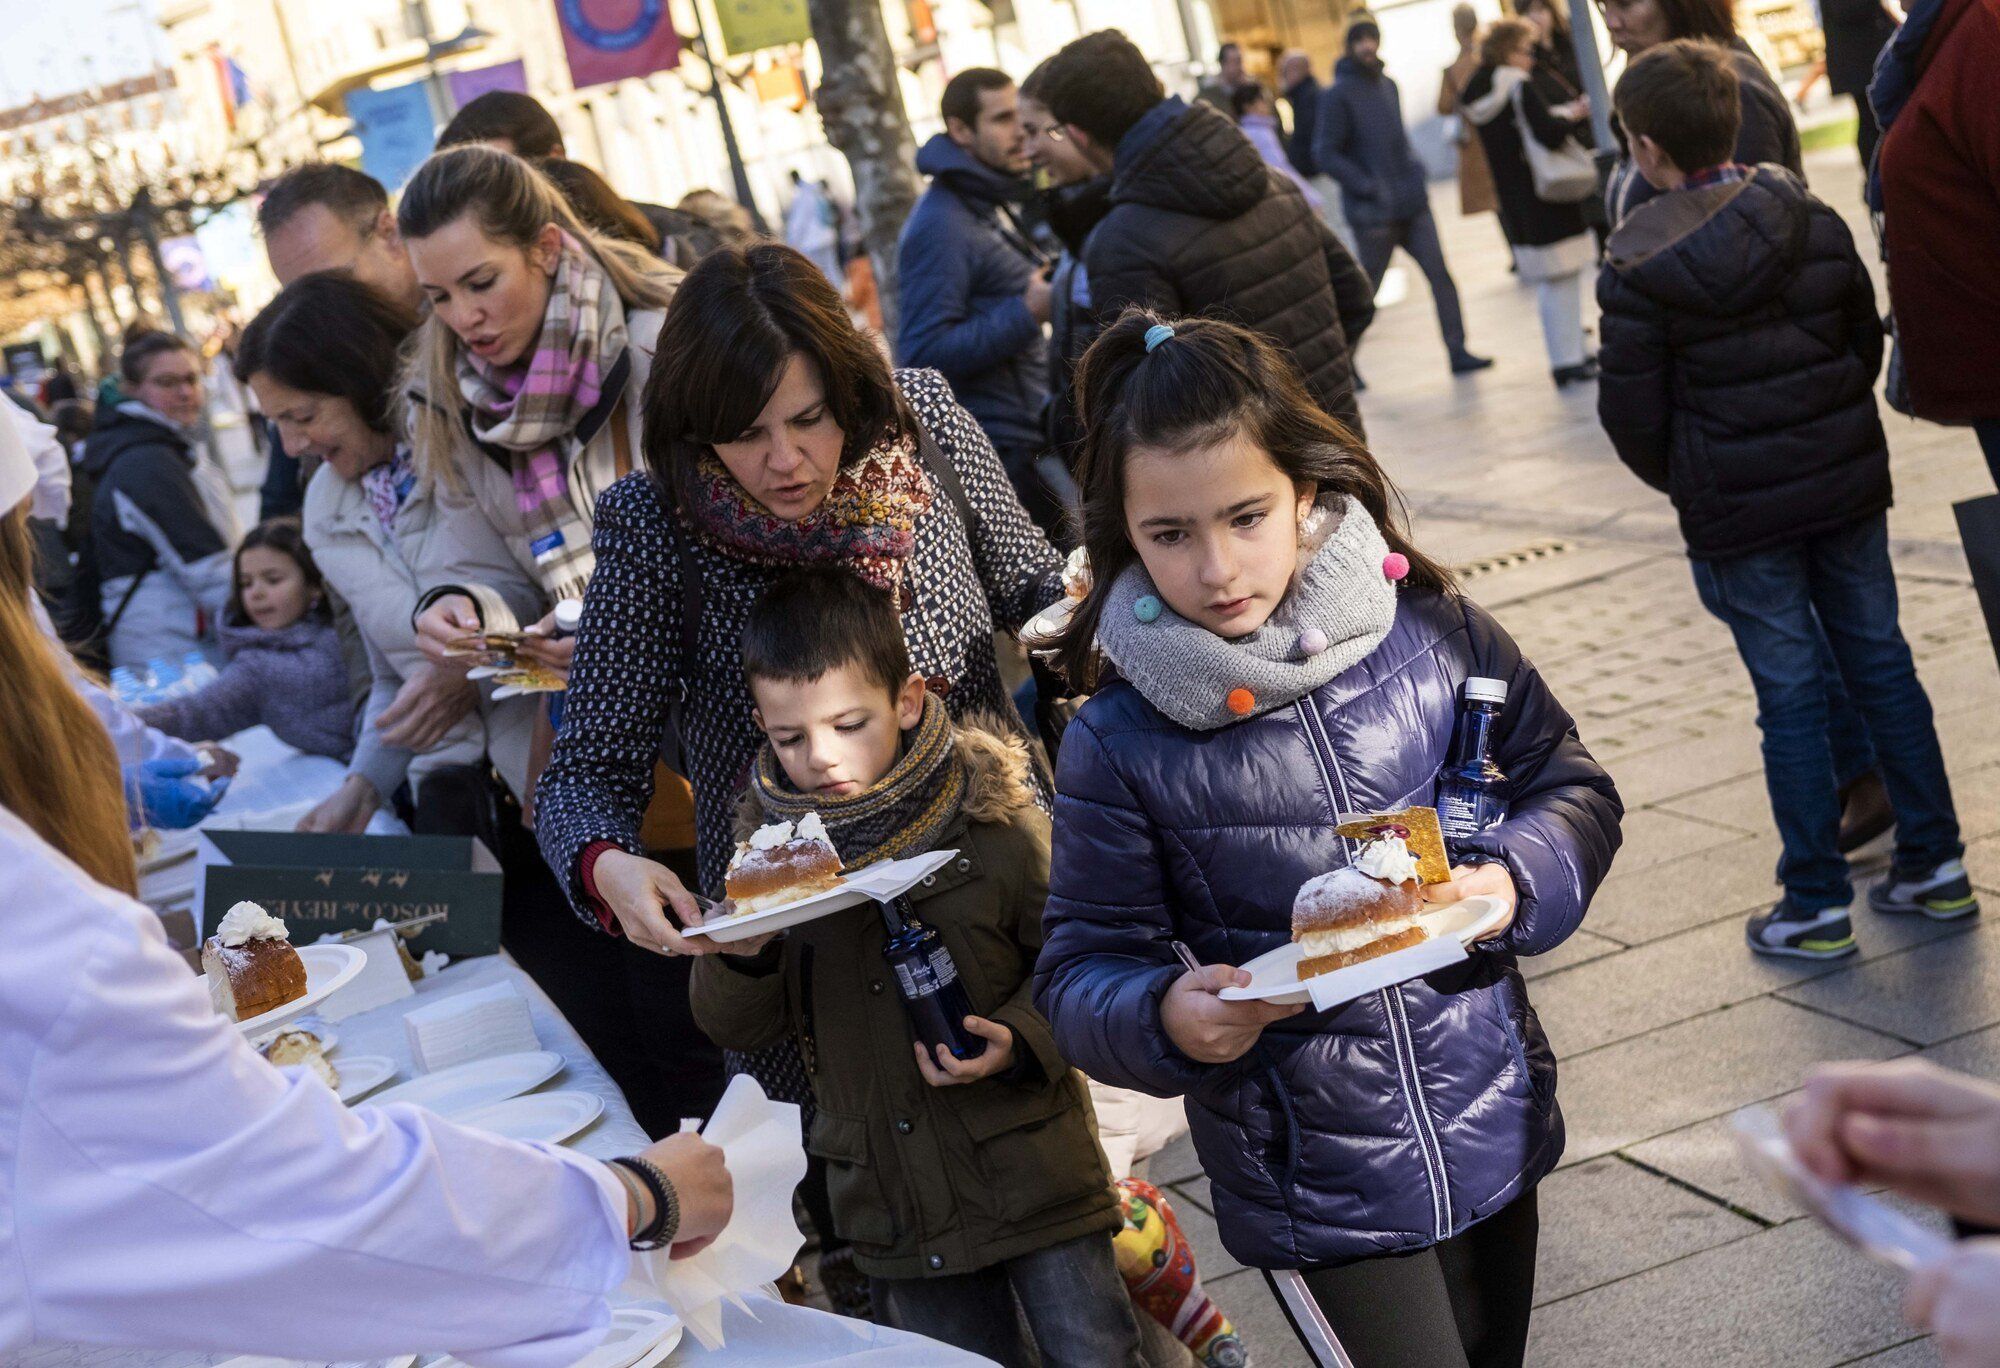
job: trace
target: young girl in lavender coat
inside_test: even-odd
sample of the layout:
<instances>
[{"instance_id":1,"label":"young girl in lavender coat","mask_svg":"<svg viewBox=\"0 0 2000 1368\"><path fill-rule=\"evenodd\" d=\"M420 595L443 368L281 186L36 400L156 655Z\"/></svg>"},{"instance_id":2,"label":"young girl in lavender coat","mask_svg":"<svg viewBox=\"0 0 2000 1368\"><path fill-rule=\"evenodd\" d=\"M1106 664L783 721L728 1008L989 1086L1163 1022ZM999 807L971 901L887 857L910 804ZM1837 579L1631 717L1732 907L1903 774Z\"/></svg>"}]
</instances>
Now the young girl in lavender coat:
<instances>
[{"instance_id":1,"label":"young girl in lavender coat","mask_svg":"<svg viewBox=\"0 0 2000 1368\"><path fill-rule=\"evenodd\" d=\"M219 634L227 659L217 678L196 692L136 709L141 719L162 732L187 740L217 740L262 723L281 740L299 750L347 762L354 750L356 707L326 592L296 517L266 520L247 534L235 553L232 593Z\"/></svg>"}]
</instances>

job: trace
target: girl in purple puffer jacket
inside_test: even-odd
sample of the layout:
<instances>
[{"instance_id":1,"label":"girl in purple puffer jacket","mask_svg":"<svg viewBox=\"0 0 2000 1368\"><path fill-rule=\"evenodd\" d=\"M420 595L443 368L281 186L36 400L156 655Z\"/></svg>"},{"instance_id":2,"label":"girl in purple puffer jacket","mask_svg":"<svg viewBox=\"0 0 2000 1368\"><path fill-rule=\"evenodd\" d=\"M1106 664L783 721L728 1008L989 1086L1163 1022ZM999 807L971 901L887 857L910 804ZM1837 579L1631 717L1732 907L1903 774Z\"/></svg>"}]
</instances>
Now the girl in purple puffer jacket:
<instances>
[{"instance_id":1,"label":"girl in purple puffer jacket","mask_svg":"<svg viewBox=\"0 0 2000 1368\"><path fill-rule=\"evenodd\" d=\"M295 749L347 762L355 748L356 707L325 589L296 518L273 518L246 534L235 555L232 594L219 632L227 660L216 679L194 693L136 709L143 721L163 732L186 740L220 740L261 722Z\"/></svg>"},{"instance_id":2,"label":"girl in purple puffer jacket","mask_svg":"<svg viewBox=\"0 0 2000 1368\"><path fill-rule=\"evenodd\" d=\"M1085 540L1094 580L1062 640L1057 664L1085 684L1100 654L1107 663L1060 747L1050 889L1035 995L1066 1057L1100 1082L1185 1099L1223 1243L1240 1262L1262 1268L1317 1361L1367 1368L1519 1368L1526 1343L1538 1230L1535 1190L1563 1150L1553 1055L1530 1006L1515 957L1550 951L1576 928L1619 843L1620 802L1559 704L1504 630L1402 536L1390 515L1394 490L1355 436L1313 405L1292 363L1259 336L1224 322L1126 313L1088 351L1079 369ZM1492 749L1508 780L1506 817L1461 845L1464 863L1428 897L1497 896L1511 914L1461 962L1322 1011L1219 996L1251 979L1239 966L1290 941L1292 900L1305 881L1350 862L1336 815L1434 804L1467 678L1507 683ZM1204 967L1184 968L1174 942L1185 944Z\"/></svg>"}]
</instances>

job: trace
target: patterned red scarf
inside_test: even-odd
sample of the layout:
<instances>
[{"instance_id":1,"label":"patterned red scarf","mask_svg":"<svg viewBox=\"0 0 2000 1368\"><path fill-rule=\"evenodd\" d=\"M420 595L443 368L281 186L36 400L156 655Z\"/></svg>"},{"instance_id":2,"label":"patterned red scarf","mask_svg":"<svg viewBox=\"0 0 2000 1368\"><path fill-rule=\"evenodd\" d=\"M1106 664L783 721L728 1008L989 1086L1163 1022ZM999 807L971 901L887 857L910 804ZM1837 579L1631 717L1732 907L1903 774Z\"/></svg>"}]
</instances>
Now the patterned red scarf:
<instances>
[{"instance_id":1,"label":"patterned red scarf","mask_svg":"<svg viewBox=\"0 0 2000 1368\"><path fill-rule=\"evenodd\" d=\"M712 454L703 457L698 471L699 490L687 516L698 534L721 551L756 564L787 566L841 563L867 582L892 593L900 611L910 606L904 568L915 547L915 521L931 504L934 494L912 438L900 437L879 444L860 459L843 466L824 502L804 517L791 521L779 518L756 501Z\"/></svg>"}]
</instances>

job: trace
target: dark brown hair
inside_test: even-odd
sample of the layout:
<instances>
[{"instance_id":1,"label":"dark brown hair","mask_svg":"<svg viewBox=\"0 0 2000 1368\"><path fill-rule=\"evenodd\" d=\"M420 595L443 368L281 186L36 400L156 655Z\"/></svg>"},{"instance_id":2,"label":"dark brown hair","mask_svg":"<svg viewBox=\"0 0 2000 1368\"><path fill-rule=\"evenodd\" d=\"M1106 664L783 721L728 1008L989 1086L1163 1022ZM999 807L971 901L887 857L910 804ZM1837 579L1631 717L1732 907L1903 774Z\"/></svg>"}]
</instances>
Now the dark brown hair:
<instances>
[{"instance_id":1,"label":"dark brown hair","mask_svg":"<svg viewBox=\"0 0 2000 1368\"><path fill-rule=\"evenodd\" d=\"M556 154L565 145L561 129L547 109L533 97L518 91L494 90L479 95L460 108L437 138L436 150L503 139L510 143L513 153L529 160Z\"/></svg>"},{"instance_id":2,"label":"dark brown hair","mask_svg":"<svg viewBox=\"0 0 2000 1368\"><path fill-rule=\"evenodd\" d=\"M947 83L942 93L940 111L948 126L951 119L958 119L970 131L977 132L983 94L988 91L1005 89L1014 86L1013 78L1004 72L993 68L971 67L956 73Z\"/></svg>"},{"instance_id":3,"label":"dark brown hair","mask_svg":"<svg viewBox=\"0 0 2000 1368\"><path fill-rule=\"evenodd\" d=\"M389 207L389 197L380 182L363 172L341 164L321 161L306 163L286 172L270 185L256 213L260 231L267 238L312 204L323 206L364 236L374 229L382 212Z\"/></svg>"},{"instance_id":4,"label":"dark brown hair","mask_svg":"<svg viewBox=\"0 0 2000 1368\"><path fill-rule=\"evenodd\" d=\"M1737 29L1731 0L1655 0L1666 23L1669 39L1702 38L1727 46L1736 42Z\"/></svg>"},{"instance_id":5,"label":"dark brown hair","mask_svg":"<svg viewBox=\"0 0 2000 1368\"><path fill-rule=\"evenodd\" d=\"M1139 556L1127 533L1125 505L1127 455L1137 445L1180 454L1214 445L1238 433L1262 448L1296 486L1314 485L1321 499L1334 493L1353 496L1373 518L1391 549L1403 553L1411 563L1405 586L1446 592L1454 587L1450 571L1418 550L1406 535L1400 496L1357 436L1315 404L1291 358L1256 332L1209 318L1164 319L1149 311L1130 308L1087 349L1076 371L1076 394L1084 436L1080 448L1083 538L1091 569L1092 589L1078 605L1055 653L1055 664L1077 687L1089 688L1097 625L1113 583ZM1164 322L1174 333L1148 352L1146 333Z\"/></svg>"},{"instance_id":6,"label":"dark brown hair","mask_svg":"<svg viewBox=\"0 0 2000 1368\"><path fill-rule=\"evenodd\" d=\"M119 362L120 375L126 386L137 386L144 383L147 370L152 362L161 356L171 352L184 352L194 355L199 361L199 352L192 342L174 333L162 331L147 331L128 341L121 352Z\"/></svg>"},{"instance_id":7,"label":"dark brown hair","mask_svg":"<svg viewBox=\"0 0 2000 1368\"><path fill-rule=\"evenodd\" d=\"M324 622L332 622L332 611L324 590L324 582L304 538L300 519L294 515L267 519L247 532L235 551L232 563L231 588L224 619L233 626L249 625L250 620L243 604L240 578L242 555L249 550L260 548L272 550L289 557L299 568L310 596L305 617Z\"/></svg>"},{"instance_id":8,"label":"dark brown hair","mask_svg":"<svg viewBox=\"0 0 2000 1368\"><path fill-rule=\"evenodd\" d=\"M858 666L865 677L895 695L913 672L902 623L890 594L869 584L844 568L821 566L789 572L767 587L749 613L740 641L746 681L811 682L846 664Z\"/></svg>"},{"instance_id":9,"label":"dark brown hair","mask_svg":"<svg viewBox=\"0 0 2000 1368\"><path fill-rule=\"evenodd\" d=\"M1571 25L1564 0L1516 0L1515 13L1525 19L1530 10L1540 8L1548 11L1552 19L1550 42L1556 45L1567 45L1571 43ZM1538 31L1535 39L1539 41Z\"/></svg>"},{"instance_id":10,"label":"dark brown hair","mask_svg":"<svg viewBox=\"0 0 2000 1368\"><path fill-rule=\"evenodd\" d=\"M733 441L751 426L779 384L788 358L796 352L814 362L824 383L827 409L844 437L843 466L884 440L914 433L914 424L879 348L854 325L840 297L823 273L798 251L778 243L759 243L747 246L725 245L708 254L681 282L666 312L644 396L645 464L671 507L691 506L701 460L716 443Z\"/></svg>"},{"instance_id":11,"label":"dark brown hair","mask_svg":"<svg viewBox=\"0 0 2000 1368\"><path fill-rule=\"evenodd\" d=\"M1038 70L1040 78L1034 98L1048 107L1056 121L1083 129L1102 150L1112 153L1123 136L1151 109L1165 98L1165 90L1143 53L1117 29L1088 33L1064 46Z\"/></svg>"},{"instance_id":12,"label":"dark brown hair","mask_svg":"<svg viewBox=\"0 0 2000 1368\"><path fill-rule=\"evenodd\" d=\"M389 299L343 272L317 272L300 277L278 294L245 328L238 345L234 369L237 379L245 383L262 373L293 389L347 400L373 431L390 432L395 426L399 350L417 326L417 316L399 301Z\"/></svg>"},{"instance_id":13,"label":"dark brown hair","mask_svg":"<svg viewBox=\"0 0 2000 1368\"><path fill-rule=\"evenodd\" d=\"M605 236L630 242L657 254L661 244L660 232L633 205L620 196L600 174L586 165L562 157L543 157L534 164L556 188L584 223Z\"/></svg>"},{"instance_id":14,"label":"dark brown hair","mask_svg":"<svg viewBox=\"0 0 2000 1368\"><path fill-rule=\"evenodd\" d=\"M1741 124L1740 79L1728 52L1713 42L1691 39L1677 39L1653 47L1633 60L1617 84L1613 103L1628 137L1650 137L1680 172L1691 173L1731 161Z\"/></svg>"}]
</instances>

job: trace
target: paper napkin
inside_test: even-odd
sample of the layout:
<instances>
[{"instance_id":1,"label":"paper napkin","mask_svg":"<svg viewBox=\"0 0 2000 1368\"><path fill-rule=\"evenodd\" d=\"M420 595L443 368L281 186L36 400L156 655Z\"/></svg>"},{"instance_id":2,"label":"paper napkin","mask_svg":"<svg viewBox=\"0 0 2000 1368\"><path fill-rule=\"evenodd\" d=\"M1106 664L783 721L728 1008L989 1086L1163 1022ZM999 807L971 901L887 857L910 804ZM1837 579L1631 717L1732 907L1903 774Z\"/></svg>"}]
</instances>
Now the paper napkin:
<instances>
[{"instance_id":1,"label":"paper napkin","mask_svg":"<svg viewBox=\"0 0 2000 1368\"><path fill-rule=\"evenodd\" d=\"M673 1260L666 1249L633 1253L631 1274L622 1290L627 1297L664 1300L706 1349L721 1347L723 1302L727 1301L755 1317L742 1294L778 1279L791 1268L804 1239L793 1214L793 1193L807 1171L799 1106L771 1101L753 1078L743 1073L733 1078L701 1135L723 1149L733 1184L735 1207L729 1223L715 1243L690 1258Z\"/></svg>"},{"instance_id":2,"label":"paper napkin","mask_svg":"<svg viewBox=\"0 0 2000 1368\"><path fill-rule=\"evenodd\" d=\"M533 1027L528 1004L512 985L505 982L451 996L408 1012L403 1019L413 1062L419 1072L427 1073L488 1056L534 1051L542 1047Z\"/></svg>"}]
</instances>

